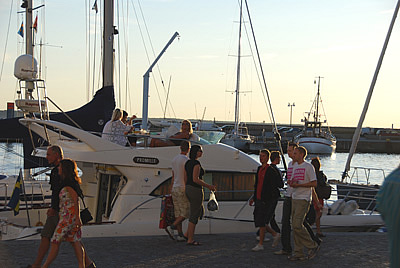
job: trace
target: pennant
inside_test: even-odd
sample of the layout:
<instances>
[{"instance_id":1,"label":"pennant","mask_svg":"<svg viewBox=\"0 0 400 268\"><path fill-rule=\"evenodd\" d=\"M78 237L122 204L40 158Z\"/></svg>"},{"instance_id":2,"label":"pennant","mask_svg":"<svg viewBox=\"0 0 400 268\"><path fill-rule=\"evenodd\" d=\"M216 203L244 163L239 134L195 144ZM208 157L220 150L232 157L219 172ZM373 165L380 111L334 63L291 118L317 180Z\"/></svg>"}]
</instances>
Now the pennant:
<instances>
[{"instance_id":1,"label":"pennant","mask_svg":"<svg viewBox=\"0 0 400 268\"><path fill-rule=\"evenodd\" d=\"M18 29L18 33L23 39L24 35L23 22L22 22L19 31Z\"/></svg>"},{"instance_id":2,"label":"pennant","mask_svg":"<svg viewBox=\"0 0 400 268\"><path fill-rule=\"evenodd\" d=\"M97 0L95 0L95 2L92 8L93 11L94 9L97 14L98 12Z\"/></svg>"},{"instance_id":3,"label":"pennant","mask_svg":"<svg viewBox=\"0 0 400 268\"><path fill-rule=\"evenodd\" d=\"M36 16L33 26L33 28L37 34L37 25L38 17Z\"/></svg>"},{"instance_id":4,"label":"pennant","mask_svg":"<svg viewBox=\"0 0 400 268\"><path fill-rule=\"evenodd\" d=\"M21 169L17 180L16 181L14 189L12 195L8 204L6 205L9 207L13 209L14 211L14 216L18 215L19 213L20 198L21 190L21 186L22 172Z\"/></svg>"}]
</instances>

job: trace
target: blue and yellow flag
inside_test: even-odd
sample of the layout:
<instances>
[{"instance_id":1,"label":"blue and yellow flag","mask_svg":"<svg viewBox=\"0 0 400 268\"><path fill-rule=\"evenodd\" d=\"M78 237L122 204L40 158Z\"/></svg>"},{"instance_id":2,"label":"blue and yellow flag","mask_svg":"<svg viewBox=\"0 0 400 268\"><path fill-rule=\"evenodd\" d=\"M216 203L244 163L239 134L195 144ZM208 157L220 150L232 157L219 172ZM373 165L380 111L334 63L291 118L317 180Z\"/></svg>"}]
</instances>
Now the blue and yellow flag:
<instances>
[{"instance_id":1,"label":"blue and yellow flag","mask_svg":"<svg viewBox=\"0 0 400 268\"><path fill-rule=\"evenodd\" d=\"M6 205L9 207L13 209L14 211L14 216L18 215L19 213L20 198L21 190L21 186L22 172L21 169L17 180L16 181L14 189L12 195L8 204Z\"/></svg>"},{"instance_id":2,"label":"blue and yellow flag","mask_svg":"<svg viewBox=\"0 0 400 268\"><path fill-rule=\"evenodd\" d=\"M24 35L23 22L22 21L20 29L19 28L18 33L23 39Z\"/></svg>"}]
</instances>

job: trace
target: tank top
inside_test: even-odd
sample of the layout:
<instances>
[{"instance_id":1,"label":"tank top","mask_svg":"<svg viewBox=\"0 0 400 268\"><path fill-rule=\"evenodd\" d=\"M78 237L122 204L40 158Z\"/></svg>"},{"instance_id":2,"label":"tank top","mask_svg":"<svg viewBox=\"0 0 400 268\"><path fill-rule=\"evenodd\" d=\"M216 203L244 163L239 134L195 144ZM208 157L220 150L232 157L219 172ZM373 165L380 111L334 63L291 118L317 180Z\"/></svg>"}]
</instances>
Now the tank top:
<instances>
[{"instance_id":1,"label":"tank top","mask_svg":"<svg viewBox=\"0 0 400 268\"><path fill-rule=\"evenodd\" d=\"M200 170L199 179L203 180L202 179L202 178L205 172L203 168L201 166L200 161L191 159L187 161L185 165L185 169L187 174L187 180L186 185L190 185L194 187L201 188L202 188L202 186L194 182L193 181L193 172L194 168L196 165L200 165Z\"/></svg>"}]
</instances>

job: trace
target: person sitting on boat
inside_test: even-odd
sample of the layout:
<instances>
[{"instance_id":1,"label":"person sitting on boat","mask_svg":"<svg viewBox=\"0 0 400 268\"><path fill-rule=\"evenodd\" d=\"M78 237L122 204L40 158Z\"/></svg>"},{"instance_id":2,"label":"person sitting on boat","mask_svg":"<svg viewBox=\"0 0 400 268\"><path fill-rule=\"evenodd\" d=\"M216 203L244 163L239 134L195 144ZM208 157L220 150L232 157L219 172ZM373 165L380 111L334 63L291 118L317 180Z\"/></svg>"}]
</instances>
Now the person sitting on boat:
<instances>
[{"instance_id":1,"label":"person sitting on boat","mask_svg":"<svg viewBox=\"0 0 400 268\"><path fill-rule=\"evenodd\" d=\"M194 133L193 132L192 123L188 120L183 120L181 126L181 130L173 135L169 136L167 140L164 140L153 138L150 143L150 147L156 147L175 146L179 146L183 138L184 139L192 141L199 141L199 137Z\"/></svg>"},{"instance_id":2,"label":"person sitting on boat","mask_svg":"<svg viewBox=\"0 0 400 268\"><path fill-rule=\"evenodd\" d=\"M106 123L103 129L102 136L105 139L123 146L129 145L126 136L129 132L133 130L133 128L134 127L125 125L121 120L123 115L121 109L117 108L113 111L113 112L111 120Z\"/></svg>"},{"instance_id":3,"label":"person sitting on boat","mask_svg":"<svg viewBox=\"0 0 400 268\"><path fill-rule=\"evenodd\" d=\"M260 236L259 243L251 251L259 251L264 250L263 244L265 235L266 227L274 215L279 196L280 196L279 189L284 186L281 175L275 168L267 164L271 153L265 149L260 151L259 157L262 165L258 168L255 182L253 199L249 201L251 206L254 201L255 204L254 213L254 225L260 229ZM271 228L267 228L269 232L271 232L274 238L273 247L277 246L280 238L280 234L276 232Z\"/></svg>"},{"instance_id":4,"label":"person sitting on boat","mask_svg":"<svg viewBox=\"0 0 400 268\"><path fill-rule=\"evenodd\" d=\"M128 121L128 114L124 109L123 111L123 115L121 120L124 124L128 126L132 126L132 121L137 118L136 115L132 115ZM136 146L137 138L136 136L129 136L127 137L129 142L130 146Z\"/></svg>"},{"instance_id":5,"label":"person sitting on boat","mask_svg":"<svg viewBox=\"0 0 400 268\"><path fill-rule=\"evenodd\" d=\"M132 121L137 118L136 115L132 115L129 119L128 121L128 113L124 110L122 110L122 114L123 113L121 121L126 125L130 126L132 125Z\"/></svg>"},{"instance_id":6,"label":"person sitting on boat","mask_svg":"<svg viewBox=\"0 0 400 268\"><path fill-rule=\"evenodd\" d=\"M321 232L320 225L320 221L322 214L322 210L324 205L324 201L323 198L320 198L321 194L318 194L318 185L322 183L327 183L327 178L325 174L320 169L321 165L319 157L314 157L316 158L312 158L311 163L314 167L317 178L317 186L314 190L314 193L316 190L315 196L313 192L313 204L315 211L316 215L315 224L316 222L317 236L320 237L324 237L325 235Z\"/></svg>"}]
</instances>

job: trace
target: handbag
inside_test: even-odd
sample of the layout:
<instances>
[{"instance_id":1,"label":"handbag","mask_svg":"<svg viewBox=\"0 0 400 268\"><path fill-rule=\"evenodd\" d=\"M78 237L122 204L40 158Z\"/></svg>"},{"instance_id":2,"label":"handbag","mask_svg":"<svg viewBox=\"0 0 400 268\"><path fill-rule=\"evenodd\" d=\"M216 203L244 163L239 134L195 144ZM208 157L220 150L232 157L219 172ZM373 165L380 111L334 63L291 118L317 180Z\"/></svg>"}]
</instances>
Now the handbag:
<instances>
[{"instance_id":1,"label":"handbag","mask_svg":"<svg viewBox=\"0 0 400 268\"><path fill-rule=\"evenodd\" d=\"M162 198L161 205L160 219L159 226L160 229L165 229L172 224L175 220L174 209L172 197L171 195L167 195Z\"/></svg>"},{"instance_id":2,"label":"handbag","mask_svg":"<svg viewBox=\"0 0 400 268\"><path fill-rule=\"evenodd\" d=\"M218 210L219 206L218 208L218 203L216 199L214 191L211 191L210 193L210 197L208 202L207 205L207 209L210 211L214 211Z\"/></svg>"},{"instance_id":3,"label":"handbag","mask_svg":"<svg viewBox=\"0 0 400 268\"><path fill-rule=\"evenodd\" d=\"M84 199L85 198L81 197L84 207L84 209L80 211L80 217L83 225L84 225L93 219L93 218L90 211L89 210L86 206L84 200Z\"/></svg>"}]
</instances>

